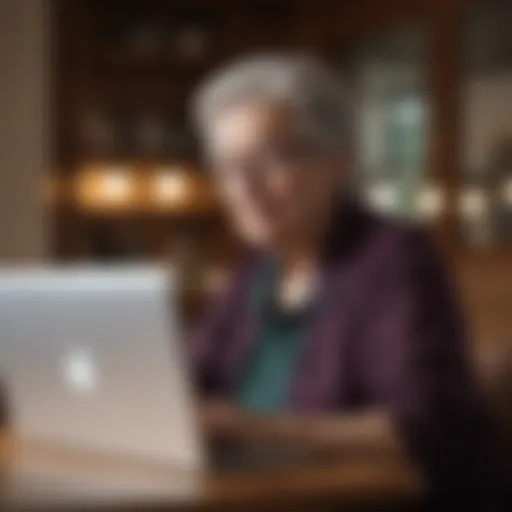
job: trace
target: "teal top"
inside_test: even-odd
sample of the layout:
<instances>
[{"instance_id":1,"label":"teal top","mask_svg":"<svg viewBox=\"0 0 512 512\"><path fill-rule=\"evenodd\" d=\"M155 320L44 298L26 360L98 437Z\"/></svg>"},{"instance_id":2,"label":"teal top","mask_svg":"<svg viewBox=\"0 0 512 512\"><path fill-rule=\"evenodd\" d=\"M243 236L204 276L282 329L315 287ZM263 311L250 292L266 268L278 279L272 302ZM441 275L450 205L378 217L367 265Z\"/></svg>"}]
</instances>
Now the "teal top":
<instances>
[{"instance_id":1,"label":"teal top","mask_svg":"<svg viewBox=\"0 0 512 512\"><path fill-rule=\"evenodd\" d=\"M242 408L258 413L269 413L281 411L285 408L287 403L294 371L297 365L303 343L306 319L306 311L282 312L275 304L275 284L278 276L278 272L275 266L268 266L260 275L251 291L254 305L262 317L261 326L247 362L247 366L237 393L237 402Z\"/></svg>"}]
</instances>

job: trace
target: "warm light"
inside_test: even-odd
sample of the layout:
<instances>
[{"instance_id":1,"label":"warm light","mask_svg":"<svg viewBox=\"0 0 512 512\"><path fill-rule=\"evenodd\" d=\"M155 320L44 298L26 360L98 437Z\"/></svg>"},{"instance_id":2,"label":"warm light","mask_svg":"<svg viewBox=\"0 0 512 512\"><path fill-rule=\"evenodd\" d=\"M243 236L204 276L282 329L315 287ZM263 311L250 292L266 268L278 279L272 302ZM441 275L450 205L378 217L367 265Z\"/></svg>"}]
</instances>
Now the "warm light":
<instances>
[{"instance_id":1,"label":"warm light","mask_svg":"<svg viewBox=\"0 0 512 512\"><path fill-rule=\"evenodd\" d=\"M101 178L101 192L102 198L108 202L120 203L128 201L133 191L133 184L130 175L123 169L116 169L114 170L110 170L104 173Z\"/></svg>"},{"instance_id":2,"label":"warm light","mask_svg":"<svg viewBox=\"0 0 512 512\"><path fill-rule=\"evenodd\" d=\"M483 216L487 213L489 198L483 189L475 187L471 187L463 191L461 195L459 204L460 212L466 217L472 217Z\"/></svg>"},{"instance_id":3,"label":"warm light","mask_svg":"<svg viewBox=\"0 0 512 512\"><path fill-rule=\"evenodd\" d=\"M109 167L100 167L93 169L88 169L79 173L76 178L74 192L75 197L79 204L88 208L116 208L128 206L133 201L136 190L135 183L135 176L130 168L122 167Z\"/></svg>"},{"instance_id":4,"label":"warm light","mask_svg":"<svg viewBox=\"0 0 512 512\"><path fill-rule=\"evenodd\" d=\"M392 211L397 205L397 192L396 188L392 183L383 182L371 186L368 190L367 194L367 198L370 205L378 210L386 212Z\"/></svg>"},{"instance_id":5,"label":"warm light","mask_svg":"<svg viewBox=\"0 0 512 512\"><path fill-rule=\"evenodd\" d=\"M425 184L420 189L417 201L418 209L421 218L428 220L436 219L441 213L445 204L445 200L444 193L438 185L432 184Z\"/></svg>"},{"instance_id":6,"label":"warm light","mask_svg":"<svg viewBox=\"0 0 512 512\"><path fill-rule=\"evenodd\" d=\"M173 171L163 171L156 174L154 178L153 187L153 192L155 200L159 203L166 204L172 204L181 202L185 199L189 191L189 183L185 174L181 171L171 170Z\"/></svg>"}]
</instances>

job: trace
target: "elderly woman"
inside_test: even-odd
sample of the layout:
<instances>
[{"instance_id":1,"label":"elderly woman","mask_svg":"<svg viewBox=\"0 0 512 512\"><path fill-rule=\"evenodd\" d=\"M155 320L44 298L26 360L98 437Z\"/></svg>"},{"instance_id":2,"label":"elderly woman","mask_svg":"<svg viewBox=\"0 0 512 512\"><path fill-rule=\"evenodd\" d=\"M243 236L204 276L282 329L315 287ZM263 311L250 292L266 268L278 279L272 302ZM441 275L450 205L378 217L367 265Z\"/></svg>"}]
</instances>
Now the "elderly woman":
<instances>
[{"instance_id":1,"label":"elderly woman","mask_svg":"<svg viewBox=\"0 0 512 512\"><path fill-rule=\"evenodd\" d=\"M486 422L468 364L460 326L448 285L433 249L418 231L373 217L356 204L350 193L353 141L351 109L335 76L318 62L295 56L273 56L246 60L218 73L199 91L194 110L219 192L241 237L253 249L251 257L234 275L223 296L217 299L191 339L193 361L206 402L205 415L212 432L237 439L294 442L329 451L375 445L405 448L424 473L433 499L463 502L474 507L482 503L474 499L481 496L486 510L492 509L488 491L496 481Z\"/></svg>"}]
</instances>

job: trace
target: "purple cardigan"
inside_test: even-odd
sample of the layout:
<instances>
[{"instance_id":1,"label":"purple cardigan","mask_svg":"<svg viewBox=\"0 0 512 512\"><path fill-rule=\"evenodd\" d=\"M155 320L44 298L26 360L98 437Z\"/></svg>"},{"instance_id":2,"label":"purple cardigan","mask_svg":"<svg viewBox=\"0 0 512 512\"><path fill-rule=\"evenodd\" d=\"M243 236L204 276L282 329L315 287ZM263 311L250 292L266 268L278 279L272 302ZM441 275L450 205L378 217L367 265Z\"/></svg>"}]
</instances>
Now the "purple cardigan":
<instances>
[{"instance_id":1,"label":"purple cardigan","mask_svg":"<svg viewBox=\"0 0 512 512\"><path fill-rule=\"evenodd\" d=\"M468 360L464 335L448 282L435 252L421 233L410 228L389 223L352 206L335 216L328 238L324 256L319 310L312 324L292 383L288 409L306 414L351 411L377 406L389 411L412 457L419 465L436 497L467 498L473 509L478 509L476 497L483 497L486 510L492 510L489 494L498 492L497 460L493 451L489 427ZM249 286L257 273L261 258L255 257L240 269L223 295L214 304L190 339L193 363L203 391L230 397L235 391L242 375L245 360L257 335L259 319L249 300Z\"/></svg>"}]
</instances>

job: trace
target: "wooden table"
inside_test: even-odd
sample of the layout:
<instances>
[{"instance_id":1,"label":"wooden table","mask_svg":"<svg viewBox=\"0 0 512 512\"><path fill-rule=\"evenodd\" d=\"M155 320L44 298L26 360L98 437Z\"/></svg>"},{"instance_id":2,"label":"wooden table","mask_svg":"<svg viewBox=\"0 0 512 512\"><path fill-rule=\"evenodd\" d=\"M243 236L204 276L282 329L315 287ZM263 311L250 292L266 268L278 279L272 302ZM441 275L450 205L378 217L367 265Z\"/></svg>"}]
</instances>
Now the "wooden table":
<instances>
[{"instance_id":1,"label":"wooden table","mask_svg":"<svg viewBox=\"0 0 512 512\"><path fill-rule=\"evenodd\" d=\"M392 506L391 510L398 510L400 505L406 505L419 499L422 492L422 485L416 474L406 462L395 457L381 455L365 456L348 455L340 460L289 469L279 469L231 474L193 474L109 458L73 453L42 446L21 444L5 433L0 435L0 468L2 472L2 509L43 510L75 510L83 508L98 510L228 510L259 511L265 508L284 510L358 510L363 507Z\"/></svg>"}]
</instances>

